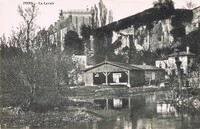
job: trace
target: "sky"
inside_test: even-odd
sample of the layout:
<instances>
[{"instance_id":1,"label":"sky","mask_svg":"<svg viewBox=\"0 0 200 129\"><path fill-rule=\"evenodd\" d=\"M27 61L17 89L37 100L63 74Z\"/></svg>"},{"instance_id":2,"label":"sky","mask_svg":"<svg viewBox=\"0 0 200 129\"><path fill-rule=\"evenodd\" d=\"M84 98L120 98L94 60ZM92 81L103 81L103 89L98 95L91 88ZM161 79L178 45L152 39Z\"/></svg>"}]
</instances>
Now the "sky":
<instances>
[{"instance_id":1,"label":"sky","mask_svg":"<svg viewBox=\"0 0 200 129\"><path fill-rule=\"evenodd\" d=\"M10 35L11 34L11 30L15 30L19 25L19 24L22 20L17 11L17 6L20 5L25 8L29 6L31 5L28 5L24 3L26 2L36 2L39 8L39 13L36 22L37 25L42 28L46 28L46 29L52 24L58 20L59 10L86 9L87 7L89 8L95 4L99 5L98 4L99 0L0 0L0 18L1 16L0 25L0 38L4 33L6 37ZM156 0L103 0L103 2L106 6L108 10L112 10L113 12L113 20L115 21L137 13L149 8L153 7L152 3ZM181 8L185 6L186 0L173 0L175 3L175 8ZM196 6L200 6L200 0L192 0L195 4ZM39 2L41 3L45 2L48 3L54 3L51 5L43 5L45 4L39 5L38 1Z\"/></svg>"}]
</instances>

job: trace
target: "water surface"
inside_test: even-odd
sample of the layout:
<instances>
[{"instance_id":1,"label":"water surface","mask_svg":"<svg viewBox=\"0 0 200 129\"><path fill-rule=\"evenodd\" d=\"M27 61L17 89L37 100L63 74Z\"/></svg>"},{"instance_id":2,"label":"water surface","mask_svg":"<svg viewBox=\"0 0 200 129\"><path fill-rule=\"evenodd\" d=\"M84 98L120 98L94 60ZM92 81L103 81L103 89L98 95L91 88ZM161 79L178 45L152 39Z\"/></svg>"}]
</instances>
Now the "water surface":
<instances>
[{"instance_id":1,"label":"water surface","mask_svg":"<svg viewBox=\"0 0 200 129\"><path fill-rule=\"evenodd\" d=\"M188 113L187 110L182 111L175 107L171 104L165 102L166 97L169 94L165 92L160 92L158 93L154 93L142 95L139 95L131 97L123 97L107 98L85 99L85 101L89 101L94 103L99 106L93 110L88 110L88 112L91 112L104 118L104 120L100 122L92 122L84 124L78 125L74 124L67 127L59 128L37 128L40 129L200 129L200 114L196 113ZM23 127L23 129L31 129L28 127Z\"/></svg>"}]
</instances>

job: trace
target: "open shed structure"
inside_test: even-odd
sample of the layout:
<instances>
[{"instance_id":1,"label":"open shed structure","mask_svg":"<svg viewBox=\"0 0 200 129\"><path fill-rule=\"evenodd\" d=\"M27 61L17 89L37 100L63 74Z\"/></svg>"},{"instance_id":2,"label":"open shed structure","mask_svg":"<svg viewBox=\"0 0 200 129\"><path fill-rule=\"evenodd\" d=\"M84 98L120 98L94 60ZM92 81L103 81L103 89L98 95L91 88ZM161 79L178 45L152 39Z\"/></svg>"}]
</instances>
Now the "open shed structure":
<instances>
[{"instance_id":1,"label":"open shed structure","mask_svg":"<svg viewBox=\"0 0 200 129\"><path fill-rule=\"evenodd\" d=\"M85 74L85 85L89 86L98 85L116 85L114 86L122 85L130 87L139 86L144 84L145 82L145 71L137 67L133 66L129 64L116 62L114 62L106 61L89 68L88 68L84 70Z\"/></svg>"}]
</instances>

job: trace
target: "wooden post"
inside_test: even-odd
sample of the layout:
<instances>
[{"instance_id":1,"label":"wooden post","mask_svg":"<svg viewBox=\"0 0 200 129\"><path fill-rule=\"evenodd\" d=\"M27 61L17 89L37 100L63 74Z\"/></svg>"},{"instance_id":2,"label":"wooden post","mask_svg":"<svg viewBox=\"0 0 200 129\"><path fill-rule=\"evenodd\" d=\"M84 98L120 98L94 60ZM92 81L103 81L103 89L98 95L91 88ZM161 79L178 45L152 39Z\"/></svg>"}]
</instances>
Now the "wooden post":
<instances>
[{"instance_id":1,"label":"wooden post","mask_svg":"<svg viewBox=\"0 0 200 129\"><path fill-rule=\"evenodd\" d=\"M131 79L130 75L130 71L128 71L128 84L130 88L131 86L131 80L129 79Z\"/></svg>"},{"instance_id":2,"label":"wooden post","mask_svg":"<svg viewBox=\"0 0 200 129\"><path fill-rule=\"evenodd\" d=\"M106 72L102 74L106 75L104 76L106 77L105 84L108 85L108 75L111 73L107 72Z\"/></svg>"},{"instance_id":3,"label":"wooden post","mask_svg":"<svg viewBox=\"0 0 200 129\"><path fill-rule=\"evenodd\" d=\"M106 98L106 109L108 109L108 98Z\"/></svg>"},{"instance_id":4,"label":"wooden post","mask_svg":"<svg viewBox=\"0 0 200 129\"><path fill-rule=\"evenodd\" d=\"M106 85L108 85L108 75L107 71L105 75L106 77Z\"/></svg>"},{"instance_id":5,"label":"wooden post","mask_svg":"<svg viewBox=\"0 0 200 129\"><path fill-rule=\"evenodd\" d=\"M127 86L130 87L131 87L131 82L130 75L130 71L126 71L125 73L127 74L128 78Z\"/></svg>"},{"instance_id":6,"label":"wooden post","mask_svg":"<svg viewBox=\"0 0 200 129\"><path fill-rule=\"evenodd\" d=\"M129 96L128 101L128 107L130 111L131 109L131 98Z\"/></svg>"}]
</instances>

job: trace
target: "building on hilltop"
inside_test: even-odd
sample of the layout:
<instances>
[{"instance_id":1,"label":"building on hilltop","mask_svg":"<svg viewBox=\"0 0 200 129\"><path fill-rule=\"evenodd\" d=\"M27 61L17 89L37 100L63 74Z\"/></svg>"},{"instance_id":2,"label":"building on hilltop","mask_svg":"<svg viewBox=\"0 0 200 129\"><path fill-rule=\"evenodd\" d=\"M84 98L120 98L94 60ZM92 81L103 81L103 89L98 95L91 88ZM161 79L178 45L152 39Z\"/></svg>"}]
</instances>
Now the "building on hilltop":
<instances>
[{"instance_id":1,"label":"building on hilltop","mask_svg":"<svg viewBox=\"0 0 200 129\"><path fill-rule=\"evenodd\" d=\"M92 17L91 13L89 9L85 9L87 10L73 10L63 11L61 10L59 18L59 20L68 19L66 18L71 17L71 21L74 26L75 31L79 34L80 34L81 30L80 31L82 24L83 26L83 24L92 26Z\"/></svg>"},{"instance_id":2,"label":"building on hilltop","mask_svg":"<svg viewBox=\"0 0 200 129\"><path fill-rule=\"evenodd\" d=\"M74 31L78 34L80 35L81 27L83 25L90 25L91 27L92 21L91 23L92 19L91 13L88 9L86 10L77 10L61 11L59 15L59 20L49 27L48 30L49 36L48 34L49 41L50 43L55 44L60 51L63 51L64 49L64 38L68 31Z\"/></svg>"}]
</instances>

